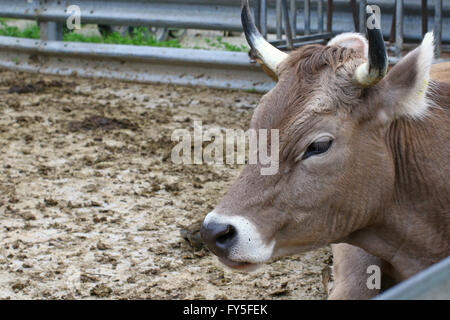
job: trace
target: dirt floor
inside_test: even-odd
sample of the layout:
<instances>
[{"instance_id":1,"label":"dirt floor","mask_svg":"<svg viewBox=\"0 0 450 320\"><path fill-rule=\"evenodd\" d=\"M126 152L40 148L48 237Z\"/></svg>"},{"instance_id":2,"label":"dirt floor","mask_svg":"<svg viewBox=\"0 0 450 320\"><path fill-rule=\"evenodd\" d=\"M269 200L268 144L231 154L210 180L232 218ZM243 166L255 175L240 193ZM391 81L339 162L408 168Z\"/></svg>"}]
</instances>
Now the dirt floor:
<instances>
[{"instance_id":1,"label":"dirt floor","mask_svg":"<svg viewBox=\"0 0 450 320\"><path fill-rule=\"evenodd\" d=\"M259 94L165 85L150 85L26 74L0 70L0 299L69 299L92 299L99 298L134 299L325 299L327 294L321 277L331 263L330 249L326 248L305 254L277 260L252 273L238 273L225 269L198 241L199 222L215 205L239 173L241 166L175 165L170 160L172 130L179 128L192 129L194 120L202 120L205 128L212 126L247 129L253 109L260 98Z\"/></svg>"}]
</instances>

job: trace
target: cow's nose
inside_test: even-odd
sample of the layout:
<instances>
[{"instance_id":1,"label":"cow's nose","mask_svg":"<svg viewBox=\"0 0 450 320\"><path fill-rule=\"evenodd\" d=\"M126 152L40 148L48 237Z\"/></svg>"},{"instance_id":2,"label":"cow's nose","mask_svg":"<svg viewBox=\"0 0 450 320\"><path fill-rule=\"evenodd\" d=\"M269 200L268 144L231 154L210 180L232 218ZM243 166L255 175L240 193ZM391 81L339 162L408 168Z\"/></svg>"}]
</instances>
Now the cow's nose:
<instances>
[{"instance_id":1,"label":"cow's nose","mask_svg":"<svg viewBox=\"0 0 450 320\"><path fill-rule=\"evenodd\" d=\"M220 257L226 257L229 250L235 242L237 233L235 228L231 224L226 224L214 223L212 222L207 224L203 224L200 231L202 239L211 251Z\"/></svg>"}]
</instances>

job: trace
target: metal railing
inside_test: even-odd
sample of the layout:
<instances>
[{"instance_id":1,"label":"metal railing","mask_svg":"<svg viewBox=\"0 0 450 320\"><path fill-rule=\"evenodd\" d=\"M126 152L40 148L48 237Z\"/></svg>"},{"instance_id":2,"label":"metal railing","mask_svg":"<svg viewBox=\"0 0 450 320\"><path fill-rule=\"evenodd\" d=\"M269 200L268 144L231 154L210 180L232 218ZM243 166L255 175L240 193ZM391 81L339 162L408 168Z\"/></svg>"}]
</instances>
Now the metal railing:
<instances>
[{"instance_id":1,"label":"metal railing","mask_svg":"<svg viewBox=\"0 0 450 320\"><path fill-rule=\"evenodd\" d=\"M333 28L333 15L343 16L345 12L341 6L333 10L334 4L339 1L326 0L327 11L326 9L327 18L326 33L323 33L324 29L324 12L325 0L305 0L301 2L294 0L289 0L290 4L289 8L286 0L276 0L276 30L277 40L281 39L283 27L286 38L285 45L280 48L293 49L296 45L300 45L304 42L310 43L308 36L312 31L311 20L311 11L314 3L317 12L316 31L316 39L327 39L332 36ZM391 30L388 37L389 28L384 30L385 37L395 44L392 50L396 56L400 56L403 48L404 34L404 20L406 9L418 13L416 8L420 7L420 14L409 18L411 20L418 20L420 16L420 23L416 24L416 30L418 25L421 25L421 33L418 29L415 38L422 38L428 30L428 18L431 10L434 10L433 26L436 42L436 55L439 56L441 52L443 19L443 0L434 0L434 8L430 6L427 0L415 1L408 1L406 5L403 0L396 0L394 1L370 1L370 4L374 4L381 7L383 21L382 26L388 25L386 18L391 19ZM346 26L348 31L358 31L365 30L366 5L369 3L365 0L351 0L346 2L350 9L354 27ZM255 23L265 37L268 29L267 22L267 1L263 0L255 0ZM303 11L303 29L298 28L297 16L299 5ZM306 36L295 38L297 32L301 32ZM446 2L450 5L450 1Z\"/></svg>"},{"instance_id":2,"label":"metal railing","mask_svg":"<svg viewBox=\"0 0 450 320\"><path fill-rule=\"evenodd\" d=\"M74 74L96 77L107 77L126 80L164 82L261 91L266 91L273 87L273 82L256 66L251 63L246 52L212 52L205 50L166 48L152 48L128 46L61 42L63 24L70 16L68 7L74 5L80 7L81 23L112 25L165 27L241 31L240 10L241 0L41 0L0 0L0 17L37 20L40 25L41 41L4 37L0 37L0 65L12 69L61 74ZM363 10L366 0L252 0L251 5L257 24L263 34L277 34L277 39L271 42L282 50L309 43L322 42L337 33L359 30L364 27ZM419 40L431 24L435 30L438 44L442 41L450 43L450 0L408 0L403 4L402 0L378 0L369 2L380 6L384 37L396 43L394 52L399 53L404 41ZM31 57L41 57L38 64ZM158 65L158 61L165 66Z\"/></svg>"},{"instance_id":3,"label":"metal railing","mask_svg":"<svg viewBox=\"0 0 450 320\"><path fill-rule=\"evenodd\" d=\"M141 46L51 41L46 41L0 36L0 67L21 71L71 76L75 75L83 77L107 78L130 81L158 83L170 83L182 85L196 85L216 88L248 90L258 92L266 92L274 86L274 82L255 64L250 63L248 54L244 52L212 51L208 50Z\"/></svg>"},{"instance_id":4,"label":"metal railing","mask_svg":"<svg viewBox=\"0 0 450 320\"><path fill-rule=\"evenodd\" d=\"M429 300L450 300L450 256L441 261L392 288L383 293L375 298L375 300L416 300L420 299Z\"/></svg>"},{"instance_id":5,"label":"metal railing","mask_svg":"<svg viewBox=\"0 0 450 320\"><path fill-rule=\"evenodd\" d=\"M394 40L400 49L404 40L420 40L432 22L437 41L450 43L450 0L376 0L372 1L360 0L255 0L250 2L253 9L256 23L263 35L274 32L280 39L283 32L288 32L293 37L317 33L328 32L340 33L346 31L359 31L364 23L364 7L366 3L378 5L382 11L382 24L385 38ZM43 22L42 39L61 40L61 23L68 19L67 6L76 4L81 10L81 21L85 23L138 26L149 26L200 29L242 31L240 19L240 0L123 0L75 0L71 1L51 0L0 0L0 16L23 19L33 19Z\"/></svg>"}]
</instances>

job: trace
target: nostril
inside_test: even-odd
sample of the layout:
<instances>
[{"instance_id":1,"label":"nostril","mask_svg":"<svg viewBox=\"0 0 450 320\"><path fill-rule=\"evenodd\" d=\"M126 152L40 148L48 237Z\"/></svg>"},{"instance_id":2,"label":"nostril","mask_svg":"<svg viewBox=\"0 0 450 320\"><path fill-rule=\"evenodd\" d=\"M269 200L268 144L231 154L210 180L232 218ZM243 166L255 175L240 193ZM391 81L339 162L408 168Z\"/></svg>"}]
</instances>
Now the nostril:
<instances>
[{"instance_id":1,"label":"nostril","mask_svg":"<svg viewBox=\"0 0 450 320\"><path fill-rule=\"evenodd\" d=\"M217 255L223 257L227 255L229 250L233 245L237 238L237 229L231 225L227 224L217 223L211 222L203 225L200 231L202 239L210 250Z\"/></svg>"},{"instance_id":2,"label":"nostril","mask_svg":"<svg viewBox=\"0 0 450 320\"><path fill-rule=\"evenodd\" d=\"M227 225L226 229L217 236L216 240L217 244L224 245L225 245L229 242L235 237L236 233L236 229L231 225Z\"/></svg>"}]
</instances>

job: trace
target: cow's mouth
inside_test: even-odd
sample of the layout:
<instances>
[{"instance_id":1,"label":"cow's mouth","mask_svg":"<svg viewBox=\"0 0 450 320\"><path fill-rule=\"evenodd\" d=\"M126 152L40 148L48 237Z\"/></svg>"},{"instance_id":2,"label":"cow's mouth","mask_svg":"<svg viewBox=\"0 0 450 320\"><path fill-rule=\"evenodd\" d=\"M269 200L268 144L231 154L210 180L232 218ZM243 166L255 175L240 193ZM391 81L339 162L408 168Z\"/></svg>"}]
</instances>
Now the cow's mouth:
<instances>
[{"instance_id":1,"label":"cow's mouth","mask_svg":"<svg viewBox=\"0 0 450 320\"><path fill-rule=\"evenodd\" d=\"M254 270L258 268L259 264L251 263L247 262L243 262L233 261L226 258L220 257L219 256L219 261L228 267L235 270L246 271L250 271Z\"/></svg>"}]
</instances>

